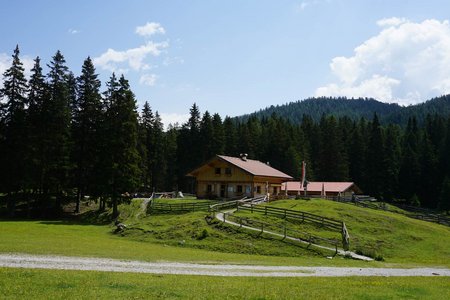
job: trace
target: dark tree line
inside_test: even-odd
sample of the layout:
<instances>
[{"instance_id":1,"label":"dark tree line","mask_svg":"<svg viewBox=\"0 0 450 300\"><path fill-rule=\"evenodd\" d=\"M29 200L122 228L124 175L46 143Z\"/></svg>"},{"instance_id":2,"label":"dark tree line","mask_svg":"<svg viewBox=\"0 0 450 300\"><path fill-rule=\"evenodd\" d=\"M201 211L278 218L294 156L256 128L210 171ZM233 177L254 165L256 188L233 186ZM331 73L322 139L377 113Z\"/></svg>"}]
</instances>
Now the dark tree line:
<instances>
[{"instance_id":1,"label":"dark tree line","mask_svg":"<svg viewBox=\"0 0 450 300\"><path fill-rule=\"evenodd\" d=\"M194 183L186 174L216 154L236 156L245 152L252 158L266 162L296 178L300 177L301 161L306 160L309 180L334 181L354 181L366 193L387 201L401 199L427 207L450 209L450 115L428 114L421 123L410 116L405 127L390 122L382 125L377 114L368 117L336 116L323 114L318 120L306 114L298 121L291 121L283 115L249 116L243 119L221 118L220 114L201 113L196 103L191 107L189 120L180 126L172 125L165 131L158 112L153 112L149 103L145 103L141 111L137 111L136 100L127 80L112 74L103 91L92 61L89 57L84 61L80 75L76 77L67 67L63 55L58 51L48 65L48 74L43 74L40 58L36 57L29 81L25 77L17 46L11 66L3 75L4 86L0 91L0 207L12 216L17 210L24 214L42 216L59 214L63 201L74 203L77 212L86 196L100 200L100 210L109 205L117 215L117 206L127 193L172 190L193 191Z\"/></svg>"}]
</instances>

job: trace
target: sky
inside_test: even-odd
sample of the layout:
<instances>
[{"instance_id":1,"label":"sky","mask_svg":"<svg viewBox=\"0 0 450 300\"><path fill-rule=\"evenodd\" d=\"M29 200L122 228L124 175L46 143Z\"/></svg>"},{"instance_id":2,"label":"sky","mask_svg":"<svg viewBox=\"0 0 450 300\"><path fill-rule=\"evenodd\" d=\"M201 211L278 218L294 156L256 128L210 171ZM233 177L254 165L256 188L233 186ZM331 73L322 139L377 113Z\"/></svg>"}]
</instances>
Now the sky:
<instances>
[{"instance_id":1,"label":"sky","mask_svg":"<svg viewBox=\"0 0 450 300\"><path fill-rule=\"evenodd\" d=\"M279 105L316 96L372 97L380 101L408 105L419 103L450 92L450 1L426 0L194 0L121 0L89 0L68 1L54 0L16 1L0 0L0 74L10 66L12 51L18 43L21 53L21 58L28 74L37 55L47 65L58 49L62 52L71 71L79 76L84 59L90 56L93 60L103 88L112 73L124 74L136 96L140 109L145 101L161 115L165 124L186 122L191 105L195 102L202 112L218 113L223 117L247 114L272 105Z\"/></svg>"}]
</instances>

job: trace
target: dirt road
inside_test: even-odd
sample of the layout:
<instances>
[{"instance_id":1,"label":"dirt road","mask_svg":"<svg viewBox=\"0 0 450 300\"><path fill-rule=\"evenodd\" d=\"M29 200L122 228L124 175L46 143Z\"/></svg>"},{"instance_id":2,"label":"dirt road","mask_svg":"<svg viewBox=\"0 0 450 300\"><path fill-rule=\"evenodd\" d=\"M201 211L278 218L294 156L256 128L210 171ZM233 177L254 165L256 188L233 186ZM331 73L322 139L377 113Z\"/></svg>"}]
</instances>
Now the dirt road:
<instances>
[{"instance_id":1,"label":"dirt road","mask_svg":"<svg viewBox=\"0 0 450 300\"><path fill-rule=\"evenodd\" d=\"M261 277L331 277L354 276L450 276L450 269L440 268L419 268L407 269L373 268L335 267L310 267L276 266L238 265L233 265L229 264L223 265L188 263L166 262L154 262L132 261L98 258L69 257L65 256L48 256L4 253L0 255L0 267L23 268L49 269L72 270L90 270L110 272L119 272L186 275L226 276Z\"/></svg>"}]
</instances>

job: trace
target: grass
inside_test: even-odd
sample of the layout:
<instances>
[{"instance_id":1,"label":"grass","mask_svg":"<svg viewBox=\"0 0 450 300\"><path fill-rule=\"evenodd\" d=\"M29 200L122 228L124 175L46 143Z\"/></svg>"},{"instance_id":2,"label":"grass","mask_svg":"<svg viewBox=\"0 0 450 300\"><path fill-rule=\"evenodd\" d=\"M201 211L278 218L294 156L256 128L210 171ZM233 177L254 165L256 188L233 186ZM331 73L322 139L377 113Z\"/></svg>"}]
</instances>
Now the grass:
<instances>
[{"instance_id":1,"label":"grass","mask_svg":"<svg viewBox=\"0 0 450 300\"><path fill-rule=\"evenodd\" d=\"M148 234L142 234L141 230L131 230L124 236L112 234L114 227L107 225L94 225L78 223L71 221L0 221L0 252L13 252L46 255L59 255L110 258L149 261L168 261L191 262L248 264L275 265L299 265L367 266L367 263L339 258L328 260L320 256L312 256L309 252L295 257L252 254L250 253L244 254L237 252L225 252L224 248L220 250L192 248L191 239L184 236L185 244L178 243L179 239L176 232L172 240L157 239ZM237 239L232 241L228 241L229 247L242 248L251 246L248 242ZM246 234L241 235L250 242L252 238ZM203 242L213 244L207 240L212 237L208 236ZM172 222L176 223L176 216L172 216ZM261 244L266 241L262 239L259 248L266 244ZM293 251L303 251L295 247ZM170 232L170 225L165 229ZM287 247L280 243L279 247ZM197 242L193 238L192 243Z\"/></svg>"},{"instance_id":2,"label":"grass","mask_svg":"<svg viewBox=\"0 0 450 300\"><path fill-rule=\"evenodd\" d=\"M413 263L428 265L450 266L450 227L405 217L404 215L343 204L331 201L314 199L315 200L283 200L270 203L270 205L290 209L305 211L344 221L350 234L351 249L373 256L382 256L387 262L404 263ZM334 233L312 226L306 225L306 230L328 237L332 237Z\"/></svg>"},{"instance_id":3,"label":"grass","mask_svg":"<svg viewBox=\"0 0 450 300\"><path fill-rule=\"evenodd\" d=\"M5 299L93 299L115 298L122 299L272 299L432 299L450 299L450 289L448 285L448 278L442 277L377 277L303 278L274 278L187 276L97 272L88 271L41 270L0 268L0 298Z\"/></svg>"}]
</instances>

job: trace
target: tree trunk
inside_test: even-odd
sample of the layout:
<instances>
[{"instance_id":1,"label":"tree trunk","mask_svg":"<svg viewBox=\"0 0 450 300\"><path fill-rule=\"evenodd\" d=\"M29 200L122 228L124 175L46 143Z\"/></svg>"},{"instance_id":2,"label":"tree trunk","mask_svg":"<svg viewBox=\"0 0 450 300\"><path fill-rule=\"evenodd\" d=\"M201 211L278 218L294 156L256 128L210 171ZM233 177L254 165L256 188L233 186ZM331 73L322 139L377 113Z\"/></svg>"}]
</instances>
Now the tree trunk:
<instances>
[{"instance_id":1,"label":"tree trunk","mask_svg":"<svg viewBox=\"0 0 450 300\"><path fill-rule=\"evenodd\" d=\"M118 202L117 195L114 194L112 197L113 211L113 218L116 218L118 215Z\"/></svg>"},{"instance_id":2,"label":"tree trunk","mask_svg":"<svg viewBox=\"0 0 450 300\"><path fill-rule=\"evenodd\" d=\"M78 188L77 191L76 203L76 207L74 212L77 213L81 212L80 211L80 204L82 196L81 188Z\"/></svg>"}]
</instances>

